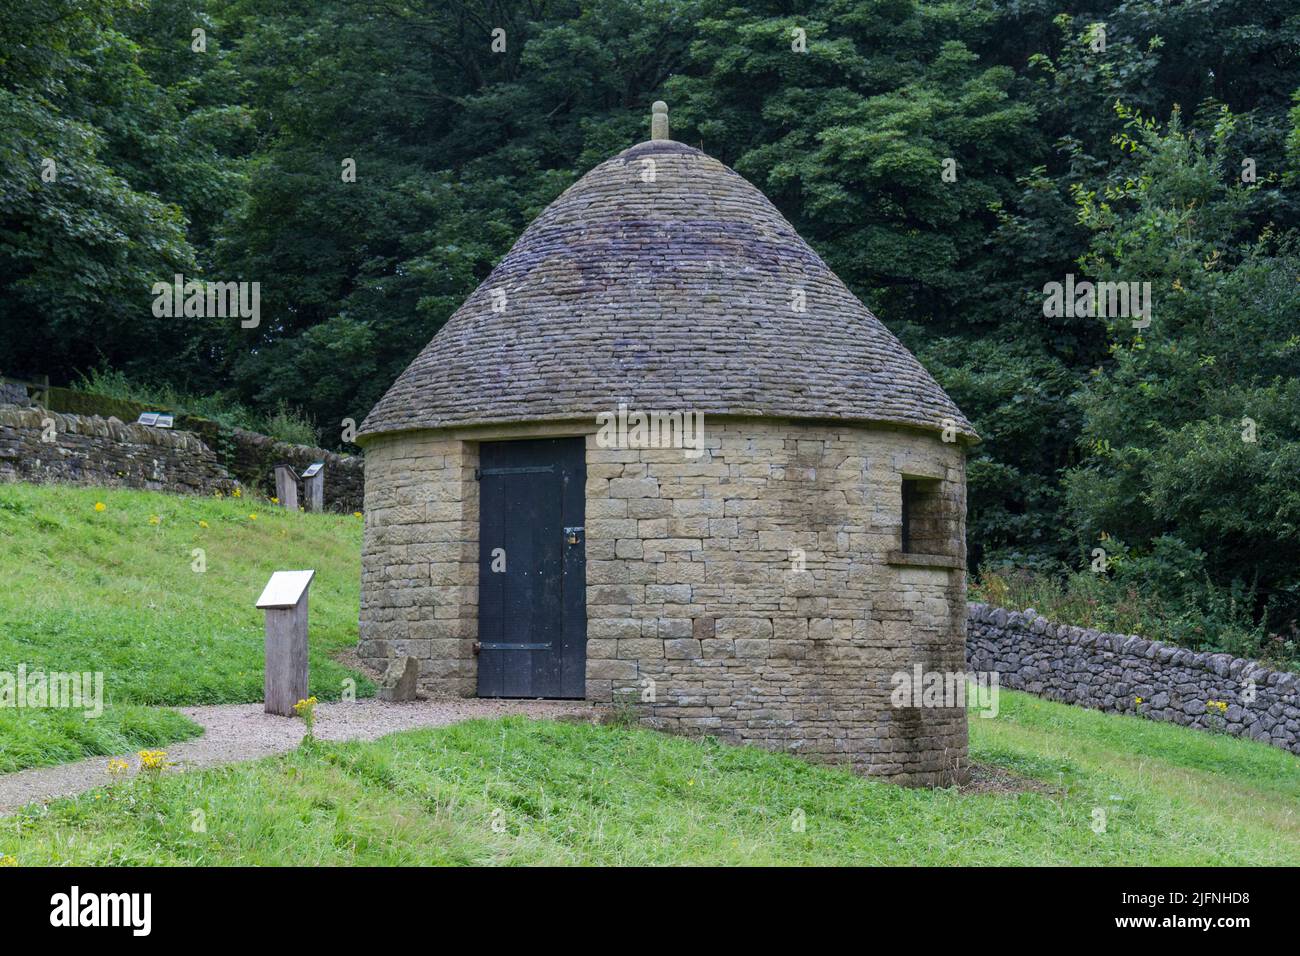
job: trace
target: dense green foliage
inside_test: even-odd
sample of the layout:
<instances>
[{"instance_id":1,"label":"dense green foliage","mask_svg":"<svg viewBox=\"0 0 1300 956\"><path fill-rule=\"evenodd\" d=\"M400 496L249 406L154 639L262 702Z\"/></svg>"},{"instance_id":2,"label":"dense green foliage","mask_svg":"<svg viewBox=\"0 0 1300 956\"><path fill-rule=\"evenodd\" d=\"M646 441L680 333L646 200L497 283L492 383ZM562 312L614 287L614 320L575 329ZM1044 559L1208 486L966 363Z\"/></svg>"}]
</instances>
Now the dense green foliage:
<instances>
[{"instance_id":1,"label":"dense green foliage","mask_svg":"<svg viewBox=\"0 0 1300 956\"><path fill-rule=\"evenodd\" d=\"M263 693L264 624L254 602L273 570L300 566L302 554L312 554L317 574L311 587L311 691L322 699L338 699L347 679L354 679L360 696L373 692L369 681L333 660L331 655L355 642L358 609L356 556L362 523L356 517L286 512L264 500L184 497L137 491L16 484L0 486L0 620L0 672L14 674L22 664L28 672L103 673L105 714L87 721L78 710L0 708L0 772L159 744L198 733L198 726L161 706L260 701Z\"/></svg>"},{"instance_id":2,"label":"dense green foliage","mask_svg":"<svg viewBox=\"0 0 1300 956\"><path fill-rule=\"evenodd\" d=\"M1126 147L1140 160L1135 177L1101 197L1080 192L1081 219L1096 230L1087 260L1090 272L1099 276L1138 275L1153 284L1152 322L1146 330L1113 320L1109 326L1110 358L1077 395L1087 456L1064 476L1069 524L1082 548L1103 547L1117 580L1125 580L1172 606L1205 618L1202 634L1253 605L1266 607L1268 620L1293 623L1276 654L1300 659L1293 622L1300 605L1300 392L1300 334L1294 319L1300 309L1300 258L1291 239L1251 226L1278 205L1270 190L1231 182L1233 119L1225 110L1204 144L1184 132L1177 114L1163 136L1151 121L1133 117Z\"/></svg>"},{"instance_id":3,"label":"dense green foliage","mask_svg":"<svg viewBox=\"0 0 1300 956\"><path fill-rule=\"evenodd\" d=\"M267 416L287 402L318 424L324 444L340 445L343 419L359 420L534 216L585 170L646 136L649 102L670 102L674 135L726 161L764 190L825 259L933 371L985 438L969 463L971 563L1080 570L1103 545L1116 573L1176 611L1205 618L1212 646L1227 603L1291 640L1300 597L1297 472L1300 354L1288 324L1295 313L1300 156L1300 1L1171 4L1150 0L758 0L537 0L524 6L462 0L33 0L0 18L0 372L71 380L98 367ZM228 319L155 319L150 287L174 274L261 282L261 325L247 329ZM1088 315L1046 317L1043 286L1069 275L1152 283L1153 323L1144 331ZM42 181L42 159L55 160L58 179ZM1243 418L1255 423L1257 441L1242 442ZM504 29L505 51L493 51L493 29Z\"/></svg>"},{"instance_id":4,"label":"dense green foliage","mask_svg":"<svg viewBox=\"0 0 1300 956\"><path fill-rule=\"evenodd\" d=\"M1293 810L1300 791L1294 756L1265 744L1062 705L1004 690L996 719L971 718L972 755L996 784L979 792L902 788L790 756L637 730L508 718L391 735L375 743L314 743L286 756L220 769L164 777L157 787L122 784L0 821L0 855L12 854L20 865L843 865L1286 865L1300 860L1300 828ZM204 812L206 832L191 827L196 808ZM1098 807L1106 809L1105 832L1094 832Z\"/></svg>"}]
</instances>

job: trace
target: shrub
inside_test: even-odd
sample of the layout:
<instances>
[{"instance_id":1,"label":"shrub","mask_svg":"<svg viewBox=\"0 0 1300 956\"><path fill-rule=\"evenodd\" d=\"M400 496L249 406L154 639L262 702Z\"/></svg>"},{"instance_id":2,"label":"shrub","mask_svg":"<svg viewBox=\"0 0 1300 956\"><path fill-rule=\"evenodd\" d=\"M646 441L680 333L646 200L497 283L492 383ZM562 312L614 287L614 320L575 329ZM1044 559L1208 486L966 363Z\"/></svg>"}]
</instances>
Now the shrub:
<instances>
[{"instance_id":1,"label":"shrub","mask_svg":"<svg viewBox=\"0 0 1300 956\"><path fill-rule=\"evenodd\" d=\"M265 419L259 431L278 440L294 444L316 446L319 440L318 430L313 422L302 412L281 400L273 414Z\"/></svg>"}]
</instances>

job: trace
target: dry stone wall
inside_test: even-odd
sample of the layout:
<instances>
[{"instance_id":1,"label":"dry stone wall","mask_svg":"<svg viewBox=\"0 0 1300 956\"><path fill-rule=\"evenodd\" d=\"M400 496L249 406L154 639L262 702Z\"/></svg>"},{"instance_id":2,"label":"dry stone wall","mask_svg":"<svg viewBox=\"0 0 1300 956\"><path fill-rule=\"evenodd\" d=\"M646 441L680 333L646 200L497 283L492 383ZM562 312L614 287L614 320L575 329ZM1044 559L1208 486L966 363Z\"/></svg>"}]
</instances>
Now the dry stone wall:
<instances>
[{"instance_id":1,"label":"dry stone wall","mask_svg":"<svg viewBox=\"0 0 1300 956\"><path fill-rule=\"evenodd\" d=\"M1221 653L1197 652L1134 636L1108 633L1050 622L1030 611L1020 612L971 603L968 613L967 654L971 670L999 672L1001 685L1059 701L1111 712L1138 714L1153 719L1255 739L1300 754L1300 675L1272 670L1257 662Z\"/></svg>"},{"instance_id":2,"label":"dry stone wall","mask_svg":"<svg viewBox=\"0 0 1300 956\"><path fill-rule=\"evenodd\" d=\"M237 484L205 444L188 432L162 430L94 416L64 415L36 407L0 406L0 480L35 482L61 482L137 488L178 493L206 494L216 490L229 490Z\"/></svg>"},{"instance_id":3,"label":"dry stone wall","mask_svg":"<svg viewBox=\"0 0 1300 956\"><path fill-rule=\"evenodd\" d=\"M229 467L245 484L256 484L270 494L274 488L274 469L277 464L288 463L299 475L313 462L325 462L324 506L327 511L350 513L361 510L364 494L364 459L358 456L344 456L316 447L286 443L258 433L233 428Z\"/></svg>"},{"instance_id":4,"label":"dry stone wall","mask_svg":"<svg viewBox=\"0 0 1300 956\"><path fill-rule=\"evenodd\" d=\"M892 675L920 664L926 671L953 672L965 669L964 460L960 447L918 433L764 420L710 420L703 456L692 459L675 449L604 449L587 434L587 697L630 707L645 725L799 754L912 784L943 784L962 775L966 757L965 709L891 706ZM422 432L379 436L366 443L367 479L360 655L374 666L407 654L421 660L421 686L434 693L473 695L476 681L478 493L474 475L480 438L540 437L501 429L491 433ZM930 477L946 506L947 554L915 564L896 554L901 544L901 475Z\"/></svg>"},{"instance_id":5,"label":"dry stone wall","mask_svg":"<svg viewBox=\"0 0 1300 956\"><path fill-rule=\"evenodd\" d=\"M325 509L350 513L363 507L364 461L361 457L341 456L319 448L289 444L246 430L218 428L213 422L204 425L210 432L201 435L182 429L160 429L123 422L114 417L58 413L33 405L0 404L0 480L63 482L197 494L255 484L268 491L274 487L274 465L289 462L299 473L312 462L325 461Z\"/></svg>"}]
</instances>

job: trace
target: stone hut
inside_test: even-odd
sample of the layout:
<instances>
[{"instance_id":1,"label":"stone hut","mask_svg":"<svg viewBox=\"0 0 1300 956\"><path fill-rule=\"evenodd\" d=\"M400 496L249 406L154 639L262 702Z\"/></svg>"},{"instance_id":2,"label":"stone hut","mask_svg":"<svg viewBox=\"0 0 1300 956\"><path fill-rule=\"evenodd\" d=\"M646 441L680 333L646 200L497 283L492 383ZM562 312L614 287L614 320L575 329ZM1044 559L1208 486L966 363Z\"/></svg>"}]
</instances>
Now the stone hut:
<instances>
[{"instance_id":1,"label":"stone hut","mask_svg":"<svg viewBox=\"0 0 1300 956\"><path fill-rule=\"evenodd\" d=\"M966 714L961 706L929 706L899 690L899 677L965 670L965 446L977 440L971 425L920 363L844 285L761 192L719 161L668 137L666 107L656 102L651 137L594 168L548 207L372 409L358 434L365 451L365 520L359 654L372 666L409 655L419 659L421 689L436 695L581 698L629 706L645 725L795 753L909 784L944 784L962 776L967 752Z\"/></svg>"}]
</instances>

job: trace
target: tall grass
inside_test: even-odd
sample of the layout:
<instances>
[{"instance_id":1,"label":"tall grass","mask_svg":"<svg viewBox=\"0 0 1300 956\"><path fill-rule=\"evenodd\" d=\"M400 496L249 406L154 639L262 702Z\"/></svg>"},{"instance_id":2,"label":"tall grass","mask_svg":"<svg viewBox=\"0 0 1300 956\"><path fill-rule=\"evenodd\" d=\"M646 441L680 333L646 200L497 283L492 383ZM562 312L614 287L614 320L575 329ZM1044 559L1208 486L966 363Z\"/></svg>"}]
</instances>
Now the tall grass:
<instances>
[{"instance_id":1,"label":"tall grass","mask_svg":"<svg viewBox=\"0 0 1300 956\"><path fill-rule=\"evenodd\" d=\"M1196 650L1223 652L1261 660L1277 668L1300 670L1300 646L1281 635L1271 634L1251 620L1245 603L1228 594L1211 589L1204 591L1202 607L1171 601L1154 588L1145 589L1133 583L1118 581L1104 574L1087 571L1056 575L1036 570L985 567L970 580L969 599L1017 611L1031 608L1051 621L1118 633L1133 634Z\"/></svg>"},{"instance_id":2,"label":"tall grass","mask_svg":"<svg viewBox=\"0 0 1300 956\"><path fill-rule=\"evenodd\" d=\"M180 391L168 384L151 384L131 379L119 371L101 368L82 375L73 386L77 391L149 405L179 413L210 419L226 425L261 433L285 442L315 446L319 441L319 430L308 416L282 399L270 414L258 412L232 399L219 395L194 395Z\"/></svg>"}]
</instances>

